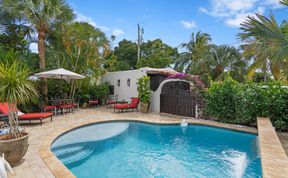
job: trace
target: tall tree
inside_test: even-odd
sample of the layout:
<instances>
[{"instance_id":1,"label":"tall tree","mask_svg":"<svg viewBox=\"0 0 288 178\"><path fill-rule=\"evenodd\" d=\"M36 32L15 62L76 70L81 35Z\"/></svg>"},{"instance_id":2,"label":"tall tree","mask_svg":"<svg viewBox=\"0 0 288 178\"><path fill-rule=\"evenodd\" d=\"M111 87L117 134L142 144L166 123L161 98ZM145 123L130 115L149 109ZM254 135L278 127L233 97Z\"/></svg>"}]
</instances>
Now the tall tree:
<instances>
[{"instance_id":1,"label":"tall tree","mask_svg":"<svg viewBox=\"0 0 288 178\"><path fill-rule=\"evenodd\" d=\"M3 0L5 7L12 11L19 20L24 23L25 22L31 27L31 31L38 34L38 46L39 66L41 71L45 70L46 65L45 56L45 41L47 33L53 28L55 24L62 22L69 21L73 19L73 14L72 10L64 0ZM47 82L44 80L42 87L42 94L47 98Z\"/></svg>"},{"instance_id":2,"label":"tall tree","mask_svg":"<svg viewBox=\"0 0 288 178\"><path fill-rule=\"evenodd\" d=\"M6 8L2 1L0 1L0 44L4 50L8 51L13 49L15 51L25 54L29 52L29 44L26 38L27 35L29 35L29 29L27 26L17 22L15 19L14 14Z\"/></svg>"},{"instance_id":3,"label":"tall tree","mask_svg":"<svg viewBox=\"0 0 288 178\"><path fill-rule=\"evenodd\" d=\"M169 67L174 62L177 57L178 53L177 48L173 48L170 46L166 44L160 39L156 39L156 40L146 42L141 45L141 56L139 61L137 65L138 68L145 67L164 68Z\"/></svg>"},{"instance_id":4,"label":"tall tree","mask_svg":"<svg viewBox=\"0 0 288 178\"><path fill-rule=\"evenodd\" d=\"M243 77L246 68L246 63L245 61L241 59L241 54L237 48L231 46L225 45L221 45L219 46L213 45L209 50L205 56L204 59L204 65L208 66L208 72L213 80L221 80L226 71L232 72L235 78L238 80L243 80L243 78L241 79L241 73Z\"/></svg>"},{"instance_id":5,"label":"tall tree","mask_svg":"<svg viewBox=\"0 0 288 178\"><path fill-rule=\"evenodd\" d=\"M57 51L56 61L52 65L58 64L59 66L64 67L70 70L80 74L92 77L97 79L102 74L103 70L102 66L105 58L109 55L109 42L104 33L100 29L96 28L89 24L85 22L75 22L68 25L62 25L60 29L56 30L61 33L53 37L49 38L51 46L54 50L53 52ZM70 91L70 97L73 97L75 92L76 87L73 82ZM54 57L53 55L50 57Z\"/></svg>"},{"instance_id":6,"label":"tall tree","mask_svg":"<svg viewBox=\"0 0 288 178\"><path fill-rule=\"evenodd\" d=\"M192 33L190 41L187 43L183 43L182 42L181 47L185 49L186 51L181 53L175 63L175 64L174 68L179 71L193 74L197 74L197 70L196 66L199 61L203 58L203 54L205 54L209 48L209 43L211 40L211 38L209 34L200 32L195 33L197 34Z\"/></svg>"},{"instance_id":7,"label":"tall tree","mask_svg":"<svg viewBox=\"0 0 288 178\"><path fill-rule=\"evenodd\" d=\"M137 59L137 44L131 41L125 39L121 41L120 41L117 47L115 47L114 52L114 53L118 60L118 70L127 70L136 69Z\"/></svg>"}]
</instances>

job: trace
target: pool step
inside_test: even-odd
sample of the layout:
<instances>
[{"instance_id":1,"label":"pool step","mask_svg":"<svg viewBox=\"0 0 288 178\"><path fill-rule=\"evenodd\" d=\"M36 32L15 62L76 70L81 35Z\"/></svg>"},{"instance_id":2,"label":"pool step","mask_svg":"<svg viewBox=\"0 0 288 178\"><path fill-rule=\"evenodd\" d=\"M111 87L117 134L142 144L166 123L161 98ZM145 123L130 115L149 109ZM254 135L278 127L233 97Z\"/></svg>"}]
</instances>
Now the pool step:
<instances>
[{"instance_id":1,"label":"pool step","mask_svg":"<svg viewBox=\"0 0 288 178\"><path fill-rule=\"evenodd\" d=\"M66 148L62 150L58 150L53 152L57 155L57 156L65 165L74 163L82 160L88 158L91 153L92 153L94 149L88 147L75 146L77 147Z\"/></svg>"}]
</instances>

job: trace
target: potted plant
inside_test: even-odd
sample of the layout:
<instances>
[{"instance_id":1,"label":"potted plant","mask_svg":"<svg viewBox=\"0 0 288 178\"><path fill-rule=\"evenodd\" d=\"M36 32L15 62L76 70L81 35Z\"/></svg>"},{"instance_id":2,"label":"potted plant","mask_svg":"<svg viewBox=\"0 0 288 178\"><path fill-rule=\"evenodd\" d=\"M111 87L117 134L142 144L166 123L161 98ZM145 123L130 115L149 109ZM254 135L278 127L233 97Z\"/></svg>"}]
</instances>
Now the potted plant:
<instances>
[{"instance_id":1,"label":"potted plant","mask_svg":"<svg viewBox=\"0 0 288 178\"><path fill-rule=\"evenodd\" d=\"M140 78L139 78L137 82L137 86L138 96L140 100L141 106L141 112L146 113L149 111L150 101L151 97L150 82L150 77L148 76L144 76Z\"/></svg>"},{"instance_id":2,"label":"potted plant","mask_svg":"<svg viewBox=\"0 0 288 178\"><path fill-rule=\"evenodd\" d=\"M27 79L31 73L30 69L26 66L22 64L18 61L7 63L0 62L0 102L7 102L9 112L8 116L9 122L9 129L8 134L0 136L0 154L5 153L5 159L13 166L17 164L23 157L26 153L28 148L28 139L29 135L24 130L19 127L17 105L27 103L32 97L37 96L37 91L32 81L30 81Z\"/></svg>"}]
</instances>

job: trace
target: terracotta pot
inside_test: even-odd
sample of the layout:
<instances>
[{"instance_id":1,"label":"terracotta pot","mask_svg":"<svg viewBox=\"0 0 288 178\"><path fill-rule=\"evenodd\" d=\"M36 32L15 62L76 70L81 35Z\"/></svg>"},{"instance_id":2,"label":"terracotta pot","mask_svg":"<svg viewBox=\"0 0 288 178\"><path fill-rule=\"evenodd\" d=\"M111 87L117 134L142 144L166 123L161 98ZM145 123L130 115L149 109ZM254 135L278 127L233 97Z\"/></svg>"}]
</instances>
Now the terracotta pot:
<instances>
[{"instance_id":1,"label":"terracotta pot","mask_svg":"<svg viewBox=\"0 0 288 178\"><path fill-rule=\"evenodd\" d=\"M6 140L0 140L0 154L4 153L5 155L5 159L9 162L11 166L14 166L21 161L21 160L25 155L28 149L29 144L28 143L28 139L29 135L27 134L19 138Z\"/></svg>"},{"instance_id":2,"label":"terracotta pot","mask_svg":"<svg viewBox=\"0 0 288 178\"><path fill-rule=\"evenodd\" d=\"M150 103L141 103L141 112L146 113L148 113L149 109L149 107Z\"/></svg>"}]
</instances>

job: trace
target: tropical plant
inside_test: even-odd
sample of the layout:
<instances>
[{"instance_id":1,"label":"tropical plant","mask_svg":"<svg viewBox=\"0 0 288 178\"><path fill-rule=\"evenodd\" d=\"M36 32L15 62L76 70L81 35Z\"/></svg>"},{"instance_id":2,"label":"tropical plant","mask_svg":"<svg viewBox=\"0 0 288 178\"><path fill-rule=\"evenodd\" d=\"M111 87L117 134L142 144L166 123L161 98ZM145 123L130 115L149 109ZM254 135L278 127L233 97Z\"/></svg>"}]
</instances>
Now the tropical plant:
<instances>
[{"instance_id":1,"label":"tropical plant","mask_svg":"<svg viewBox=\"0 0 288 178\"><path fill-rule=\"evenodd\" d=\"M188 43L182 43L181 46L182 48L186 49L186 51L181 53L180 54L178 58L175 62L175 66L174 67L177 71L182 72L193 74L198 74L199 67L198 69L197 65L202 58L203 58L203 54L205 54L209 48L210 47L209 43L211 39L210 35L207 33L203 33L200 31L195 34L193 33L192 32L191 39Z\"/></svg>"},{"instance_id":2,"label":"tropical plant","mask_svg":"<svg viewBox=\"0 0 288 178\"><path fill-rule=\"evenodd\" d=\"M100 75L104 73L103 63L105 62L106 58L109 54L109 42L104 33L100 29L96 28L89 24L85 22L75 22L68 25L61 25L58 30L58 31L52 34L48 38L50 45L48 51L48 58L51 59L48 64L51 68L56 65L86 76L89 76L89 78L99 79ZM80 85L81 82L72 81L70 91L69 97L73 98L77 89Z\"/></svg>"},{"instance_id":3,"label":"tropical plant","mask_svg":"<svg viewBox=\"0 0 288 178\"><path fill-rule=\"evenodd\" d=\"M37 94L37 91L33 83L27 79L31 73L30 69L25 65L16 60L11 63L7 63L1 62L0 65L0 102L7 102L9 107L9 122L11 138L17 138L21 137L21 134L19 128L18 122L17 105L25 103Z\"/></svg>"},{"instance_id":4,"label":"tropical plant","mask_svg":"<svg viewBox=\"0 0 288 178\"><path fill-rule=\"evenodd\" d=\"M4 7L13 13L15 18L19 21L24 24L26 23L31 29L31 33L37 33L38 37L38 46L39 66L41 71L45 70L46 66L45 53L45 42L47 34L55 25L62 22L71 21L74 17L72 10L64 0L3 0ZM47 97L47 84L46 80L43 80L43 84L41 85L42 89L42 94Z\"/></svg>"},{"instance_id":5,"label":"tropical plant","mask_svg":"<svg viewBox=\"0 0 288 178\"><path fill-rule=\"evenodd\" d=\"M127 70L136 69L137 61L137 44L131 41L125 39L119 42L117 47L115 47L114 51L114 55L115 55L118 61L117 68L117 70Z\"/></svg>"},{"instance_id":6,"label":"tropical plant","mask_svg":"<svg viewBox=\"0 0 288 178\"><path fill-rule=\"evenodd\" d=\"M231 72L239 81L242 75L243 77L246 67L246 62L242 59L241 54L238 49L234 47L226 45L222 45L218 46L214 45L211 45L211 46L203 59L200 63L201 69L204 69L203 72L198 73L202 75L206 73L214 80L221 80L223 79L226 72L224 71L228 71ZM205 70L206 67L206 72Z\"/></svg>"},{"instance_id":7,"label":"tropical plant","mask_svg":"<svg viewBox=\"0 0 288 178\"><path fill-rule=\"evenodd\" d=\"M249 16L247 20L243 23L241 29L243 32L239 34L240 38L246 43L244 46L244 50L249 51L245 53L251 54L254 59L254 62L249 69L248 74L248 78L251 78L255 72L257 68L264 68L264 70L270 69L274 79L278 80L284 77L284 80L287 80L288 76L288 71L287 73L288 65L287 57L288 55L288 23L285 21L279 26L272 12L268 18L260 14L256 14L256 16ZM282 4L287 5L287 0L283 0L285 1L281 1Z\"/></svg>"},{"instance_id":8,"label":"tropical plant","mask_svg":"<svg viewBox=\"0 0 288 178\"><path fill-rule=\"evenodd\" d=\"M160 39L156 39L156 40L146 42L141 45L141 56L137 64L137 68L146 67L159 68L163 68L170 67L173 62L174 62L178 55L178 53L177 48L173 48L170 46L166 44Z\"/></svg>"},{"instance_id":9,"label":"tropical plant","mask_svg":"<svg viewBox=\"0 0 288 178\"><path fill-rule=\"evenodd\" d=\"M150 77L148 76L144 76L140 78L137 81L137 86L138 96L140 100L141 103L148 103L146 104L150 103L151 98L150 81Z\"/></svg>"}]
</instances>

